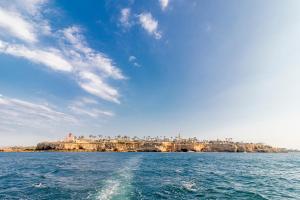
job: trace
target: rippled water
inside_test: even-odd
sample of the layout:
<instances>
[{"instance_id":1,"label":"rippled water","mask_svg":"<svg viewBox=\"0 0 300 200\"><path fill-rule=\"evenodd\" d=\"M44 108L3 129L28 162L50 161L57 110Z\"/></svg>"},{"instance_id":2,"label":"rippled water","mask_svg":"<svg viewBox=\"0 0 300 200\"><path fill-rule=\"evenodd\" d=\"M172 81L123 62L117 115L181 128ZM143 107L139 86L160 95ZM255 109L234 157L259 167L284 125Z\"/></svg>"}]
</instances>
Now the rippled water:
<instances>
[{"instance_id":1,"label":"rippled water","mask_svg":"<svg viewBox=\"0 0 300 200\"><path fill-rule=\"evenodd\" d=\"M283 154L254 154L220 153L0 153L0 199L77 199L97 199L101 200L112 199L124 200L130 199L230 199L300 199L300 154L295 153Z\"/></svg>"}]
</instances>

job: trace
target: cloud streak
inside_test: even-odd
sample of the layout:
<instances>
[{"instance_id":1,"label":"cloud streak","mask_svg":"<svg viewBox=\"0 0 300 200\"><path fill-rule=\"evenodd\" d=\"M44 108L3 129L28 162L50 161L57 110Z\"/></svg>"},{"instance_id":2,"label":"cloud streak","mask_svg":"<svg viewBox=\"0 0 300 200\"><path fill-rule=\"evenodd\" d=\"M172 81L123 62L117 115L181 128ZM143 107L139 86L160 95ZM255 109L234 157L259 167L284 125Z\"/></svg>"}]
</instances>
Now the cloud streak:
<instances>
[{"instance_id":1,"label":"cloud streak","mask_svg":"<svg viewBox=\"0 0 300 200\"><path fill-rule=\"evenodd\" d=\"M91 94L102 98L119 104L120 102L118 99L119 95L117 90L107 84L98 76L90 72L81 72L79 75L80 82L79 83L80 87L82 88Z\"/></svg>"},{"instance_id":2,"label":"cloud streak","mask_svg":"<svg viewBox=\"0 0 300 200\"><path fill-rule=\"evenodd\" d=\"M114 113L104 110L98 108L99 106L98 102L93 99L87 98L81 98L81 99L74 101L69 107L69 108L72 112L81 116L86 116L94 118L105 117L110 117L114 116Z\"/></svg>"},{"instance_id":3,"label":"cloud streak","mask_svg":"<svg viewBox=\"0 0 300 200\"><path fill-rule=\"evenodd\" d=\"M138 15L139 19L139 22L142 27L145 30L151 35L155 37L155 39L160 39L162 37L161 33L158 29L158 21L153 18L151 13L147 12L144 12Z\"/></svg>"},{"instance_id":4,"label":"cloud streak","mask_svg":"<svg viewBox=\"0 0 300 200\"><path fill-rule=\"evenodd\" d=\"M34 48L30 48L23 45L10 43L10 44L0 40L0 53L2 53L19 57L27 59L35 63L42 64L54 70L58 71L62 71L71 72L73 68L71 64L65 59L64 58L60 51L56 49L41 50Z\"/></svg>"},{"instance_id":5,"label":"cloud streak","mask_svg":"<svg viewBox=\"0 0 300 200\"><path fill-rule=\"evenodd\" d=\"M18 99L5 97L0 95L0 123L1 127L17 128L20 127L31 127L35 128L40 126L43 124L58 124L63 122L66 123L73 123L77 121L74 117L70 115L53 109L46 105L33 103L26 101Z\"/></svg>"}]
</instances>

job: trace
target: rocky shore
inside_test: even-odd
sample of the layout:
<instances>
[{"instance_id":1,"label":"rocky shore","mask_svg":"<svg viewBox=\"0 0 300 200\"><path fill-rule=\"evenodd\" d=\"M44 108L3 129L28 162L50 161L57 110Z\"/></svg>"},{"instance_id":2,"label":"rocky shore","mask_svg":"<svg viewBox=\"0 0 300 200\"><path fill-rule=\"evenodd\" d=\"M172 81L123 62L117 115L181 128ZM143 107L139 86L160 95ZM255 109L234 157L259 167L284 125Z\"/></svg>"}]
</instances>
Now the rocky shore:
<instances>
[{"instance_id":1,"label":"rocky shore","mask_svg":"<svg viewBox=\"0 0 300 200\"><path fill-rule=\"evenodd\" d=\"M133 139L121 137L112 139L87 139L81 138L79 139L71 135L69 135L64 141L50 142L42 142L36 145L36 151L87 151L110 152L250 152L274 153L283 152L287 152L287 150L283 148L278 148L263 144L259 143L248 143L234 142L230 140L220 141L221 140L213 141L200 141L194 138L192 139L183 139L179 138L173 139L159 139L155 138L149 139Z\"/></svg>"},{"instance_id":2,"label":"rocky shore","mask_svg":"<svg viewBox=\"0 0 300 200\"><path fill-rule=\"evenodd\" d=\"M47 151L63 151L86 152L246 152L250 153L254 152L269 153L277 153L288 152L288 149L274 147L259 143L254 143L234 142L230 139L210 141L201 141L195 138L183 139L179 137L168 139L169 138L159 139L158 137L154 138L149 137L144 139L124 137L119 136L114 138L102 138L91 137L87 139L82 136L78 137L69 134L64 140L52 142L43 142L39 143L35 146L27 147L14 147L0 148L0 152L24 152Z\"/></svg>"},{"instance_id":3,"label":"rocky shore","mask_svg":"<svg viewBox=\"0 0 300 200\"><path fill-rule=\"evenodd\" d=\"M0 146L0 152L33 152L37 151L36 148L36 146L23 147L21 146L15 146L13 147L3 147L1 148Z\"/></svg>"},{"instance_id":4,"label":"rocky shore","mask_svg":"<svg viewBox=\"0 0 300 200\"><path fill-rule=\"evenodd\" d=\"M37 145L36 150L41 151L87 151L110 152L250 152L256 152L271 153L286 152L286 150L282 148L277 148L266 145L261 144L245 143L207 143L195 142L191 143L171 142L158 142L126 141L128 142L120 141L115 142L111 141L106 141L104 142L42 142Z\"/></svg>"}]
</instances>

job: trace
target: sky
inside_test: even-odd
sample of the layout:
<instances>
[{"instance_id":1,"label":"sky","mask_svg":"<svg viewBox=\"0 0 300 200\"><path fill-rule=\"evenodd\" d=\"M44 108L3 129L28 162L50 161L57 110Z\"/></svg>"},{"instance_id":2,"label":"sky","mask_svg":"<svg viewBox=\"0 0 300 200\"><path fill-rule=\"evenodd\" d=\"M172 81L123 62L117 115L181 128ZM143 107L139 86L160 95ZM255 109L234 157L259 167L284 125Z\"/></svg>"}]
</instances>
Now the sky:
<instances>
[{"instance_id":1,"label":"sky","mask_svg":"<svg viewBox=\"0 0 300 200\"><path fill-rule=\"evenodd\" d=\"M69 132L79 135L92 135L168 136L196 137L200 139L219 139L232 138L236 141L257 142L283 147L300 149L300 2L296 0L247 0L243 1L235 0L138 0L119 1L77 0L2 0L0 7L0 146L21 145L33 145L41 141L49 141L61 139Z\"/></svg>"}]
</instances>

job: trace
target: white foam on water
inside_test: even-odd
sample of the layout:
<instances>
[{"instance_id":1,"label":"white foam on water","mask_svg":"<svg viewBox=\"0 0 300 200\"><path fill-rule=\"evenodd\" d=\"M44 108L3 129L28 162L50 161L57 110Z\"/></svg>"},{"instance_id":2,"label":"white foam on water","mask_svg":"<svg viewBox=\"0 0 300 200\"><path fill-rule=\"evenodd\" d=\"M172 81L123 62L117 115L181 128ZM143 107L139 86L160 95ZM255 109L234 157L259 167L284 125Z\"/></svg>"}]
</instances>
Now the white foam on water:
<instances>
[{"instance_id":1,"label":"white foam on water","mask_svg":"<svg viewBox=\"0 0 300 200\"><path fill-rule=\"evenodd\" d=\"M34 184L33 187L38 188L45 188L46 186L44 184L40 183L38 184Z\"/></svg>"},{"instance_id":2,"label":"white foam on water","mask_svg":"<svg viewBox=\"0 0 300 200\"><path fill-rule=\"evenodd\" d=\"M107 184L105 188L101 190L96 199L103 200L110 200L113 195L117 194L118 191L120 187L120 181L114 180L108 180L106 184Z\"/></svg>"},{"instance_id":3,"label":"white foam on water","mask_svg":"<svg viewBox=\"0 0 300 200\"><path fill-rule=\"evenodd\" d=\"M193 182L187 181L183 181L182 185L186 190L194 192L197 191L196 186L197 185Z\"/></svg>"},{"instance_id":4,"label":"white foam on water","mask_svg":"<svg viewBox=\"0 0 300 200\"><path fill-rule=\"evenodd\" d=\"M97 194L96 199L99 200L105 200L120 199L124 200L129 199L129 196L128 196L132 189L131 183L133 176L133 170L137 169L139 165L141 157L142 156L138 156L138 157L131 158L124 163L123 168L119 169L111 179L106 180L104 184L104 187L100 189L100 190Z\"/></svg>"}]
</instances>

